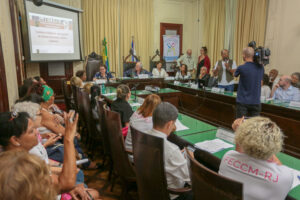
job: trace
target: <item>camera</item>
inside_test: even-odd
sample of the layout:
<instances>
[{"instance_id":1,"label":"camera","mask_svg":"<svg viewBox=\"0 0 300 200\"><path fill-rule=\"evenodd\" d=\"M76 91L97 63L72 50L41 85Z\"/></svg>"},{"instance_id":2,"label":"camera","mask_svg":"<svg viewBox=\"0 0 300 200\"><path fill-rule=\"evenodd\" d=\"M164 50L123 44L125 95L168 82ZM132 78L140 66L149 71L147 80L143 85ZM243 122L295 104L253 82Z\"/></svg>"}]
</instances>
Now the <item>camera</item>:
<instances>
[{"instance_id":1,"label":"camera","mask_svg":"<svg viewBox=\"0 0 300 200\"><path fill-rule=\"evenodd\" d=\"M262 47L263 46L258 46L260 47L256 48L256 43L255 41L251 41L248 45L248 47L252 47L254 50L254 62L260 65L264 66L268 64L269 64L269 57L271 54L271 53L270 49Z\"/></svg>"}]
</instances>

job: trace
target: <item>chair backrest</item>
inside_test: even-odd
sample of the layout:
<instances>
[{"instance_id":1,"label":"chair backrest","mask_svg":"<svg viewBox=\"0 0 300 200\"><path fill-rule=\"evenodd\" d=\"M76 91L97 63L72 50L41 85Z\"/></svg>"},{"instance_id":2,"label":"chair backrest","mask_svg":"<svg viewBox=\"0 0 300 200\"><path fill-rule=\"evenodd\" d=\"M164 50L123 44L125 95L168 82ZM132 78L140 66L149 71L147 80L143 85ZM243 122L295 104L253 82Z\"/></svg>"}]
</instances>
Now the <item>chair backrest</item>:
<instances>
[{"instance_id":1,"label":"chair backrest","mask_svg":"<svg viewBox=\"0 0 300 200\"><path fill-rule=\"evenodd\" d=\"M165 200L169 200L169 194L167 190L167 185L164 166L164 142L162 138L157 137L144 133L142 133L131 127L131 131L133 142L133 146L134 164L136 172L138 189L139 199L148 200L158 199Z\"/></svg>"},{"instance_id":2,"label":"chair backrest","mask_svg":"<svg viewBox=\"0 0 300 200\"><path fill-rule=\"evenodd\" d=\"M62 79L61 81L63 94L65 103L67 110L68 112L71 108L72 110L71 97L71 92L69 87L68 87L66 79Z\"/></svg>"},{"instance_id":3,"label":"chair backrest","mask_svg":"<svg viewBox=\"0 0 300 200\"><path fill-rule=\"evenodd\" d=\"M77 87L75 85L71 85L71 89L75 105L75 109L78 114L79 112L78 100L77 93Z\"/></svg>"},{"instance_id":4,"label":"chair backrest","mask_svg":"<svg viewBox=\"0 0 300 200\"><path fill-rule=\"evenodd\" d=\"M86 59L86 65L85 67L86 71L87 81L92 81L94 76L99 70L100 63L101 64L103 64L103 60L102 56L97 54L94 52L93 52L87 56Z\"/></svg>"},{"instance_id":5,"label":"chair backrest","mask_svg":"<svg viewBox=\"0 0 300 200\"><path fill-rule=\"evenodd\" d=\"M103 139L101 141L103 142L103 146L104 154L106 155L110 155L111 149L110 151L109 138L109 132L107 130L105 116L104 107L106 107L106 102L99 100L97 103L99 119L101 134Z\"/></svg>"},{"instance_id":6,"label":"chair backrest","mask_svg":"<svg viewBox=\"0 0 300 200\"><path fill-rule=\"evenodd\" d=\"M112 160L114 164L114 169L115 171L120 177L129 181L135 181L135 172L132 165L129 160L127 152L125 151L124 140L123 138L121 125L120 114L116 112L106 109L104 110L105 114L105 118L107 130L109 134L109 141L111 153Z\"/></svg>"},{"instance_id":7,"label":"chair backrest","mask_svg":"<svg viewBox=\"0 0 300 200\"><path fill-rule=\"evenodd\" d=\"M127 55L124 59L124 55L123 58L123 73L130 69L134 68L136 64L136 63L137 62L141 60L140 59L140 57L138 57L135 55L134 54L133 49L130 49L129 54L130 55ZM134 57L136 61L136 62L131 62L132 61L128 61L126 60L131 59L132 55Z\"/></svg>"},{"instance_id":8,"label":"chair backrest","mask_svg":"<svg viewBox=\"0 0 300 200\"><path fill-rule=\"evenodd\" d=\"M97 133L96 124L95 125L94 120L92 114L91 101L88 93L83 90L80 90L81 100L81 105L79 106L82 106L83 119L87 127L88 132L90 136L91 136Z\"/></svg>"},{"instance_id":9,"label":"chair backrest","mask_svg":"<svg viewBox=\"0 0 300 200\"><path fill-rule=\"evenodd\" d=\"M208 152L197 148L194 152L194 156L195 160L196 160L203 165L208 168L216 172L218 172L221 161L219 158Z\"/></svg>"},{"instance_id":10,"label":"chair backrest","mask_svg":"<svg viewBox=\"0 0 300 200\"><path fill-rule=\"evenodd\" d=\"M205 166L198 162L192 157L190 152L186 148L188 158L190 163L190 168L192 184L193 195L195 200L205 199L216 200L222 199L223 200L239 200L243 199L243 184L234 180L230 179L219 174L205 167Z\"/></svg>"}]
</instances>

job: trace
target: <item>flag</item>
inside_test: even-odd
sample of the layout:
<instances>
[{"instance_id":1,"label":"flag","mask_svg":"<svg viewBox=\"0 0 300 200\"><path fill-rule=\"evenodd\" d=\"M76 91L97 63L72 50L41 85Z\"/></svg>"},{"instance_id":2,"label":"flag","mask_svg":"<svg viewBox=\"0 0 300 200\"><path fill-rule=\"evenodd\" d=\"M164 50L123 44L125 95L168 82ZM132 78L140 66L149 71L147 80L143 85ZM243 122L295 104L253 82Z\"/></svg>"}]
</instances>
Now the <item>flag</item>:
<instances>
[{"instance_id":1,"label":"flag","mask_svg":"<svg viewBox=\"0 0 300 200\"><path fill-rule=\"evenodd\" d=\"M136 60L134 56L137 56L136 55L135 46L133 36L132 37L131 47L134 57L133 55L132 58L132 62L136 62Z\"/></svg>"},{"instance_id":2,"label":"flag","mask_svg":"<svg viewBox=\"0 0 300 200\"><path fill-rule=\"evenodd\" d=\"M110 71L109 62L107 54L107 44L106 37L104 37L104 40L102 42L103 49L102 52L103 64L104 62L107 68L107 72L108 72Z\"/></svg>"}]
</instances>

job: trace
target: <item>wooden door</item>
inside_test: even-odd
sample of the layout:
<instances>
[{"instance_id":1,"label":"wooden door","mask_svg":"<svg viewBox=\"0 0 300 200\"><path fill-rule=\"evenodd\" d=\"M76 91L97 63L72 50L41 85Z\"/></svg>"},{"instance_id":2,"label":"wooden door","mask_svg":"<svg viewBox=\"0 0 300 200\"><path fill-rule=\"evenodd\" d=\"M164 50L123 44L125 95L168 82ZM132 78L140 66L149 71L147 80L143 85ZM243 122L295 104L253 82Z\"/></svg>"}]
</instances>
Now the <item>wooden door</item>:
<instances>
[{"instance_id":1,"label":"wooden door","mask_svg":"<svg viewBox=\"0 0 300 200\"><path fill-rule=\"evenodd\" d=\"M73 63L71 62L54 62L48 63L50 62L43 62L45 63L40 63L40 75L54 91L56 95L56 99L63 99L62 82L61 80L64 79L69 80L73 75Z\"/></svg>"},{"instance_id":2,"label":"wooden door","mask_svg":"<svg viewBox=\"0 0 300 200\"><path fill-rule=\"evenodd\" d=\"M183 30L183 25L181 24L164 23L163 23L160 23L160 53L162 58L163 56L164 46L163 43L163 35L166 35L166 31L175 31L177 36L178 34L180 37L180 56L182 53L182 46Z\"/></svg>"},{"instance_id":3,"label":"wooden door","mask_svg":"<svg viewBox=\"0 0 300 200\"><path fill-rule=\"evenodd\" d=\"M1 34L0 37L0 75L1 73L0 80L0 112L5 112L9 110L8 98L7 87L6 77L5 70L5 66L3 54L1 38Z\"/></svg>"}]
</instances>

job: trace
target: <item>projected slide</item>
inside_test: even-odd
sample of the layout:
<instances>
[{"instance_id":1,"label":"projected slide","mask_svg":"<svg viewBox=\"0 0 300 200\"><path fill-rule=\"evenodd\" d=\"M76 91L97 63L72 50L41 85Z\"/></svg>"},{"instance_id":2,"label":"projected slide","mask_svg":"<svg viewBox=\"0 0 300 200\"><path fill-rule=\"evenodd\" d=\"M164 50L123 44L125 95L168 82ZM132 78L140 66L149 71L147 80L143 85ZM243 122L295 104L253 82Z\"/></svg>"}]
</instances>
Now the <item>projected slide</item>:
<instances>
[{"instance_id":1,"label":"projected slide","mask_svg":"<svg viewBox=\"0 0 300 200\"><path fill-rule=\"evenodd\" d=\"M61 53L72 54L74 53L74 49L73 26L73 20L68 18L57 17L46 15L29 12L29 21L31 41L32 53L35 54L57 54Z\"/></svg>"}]
</instances>

